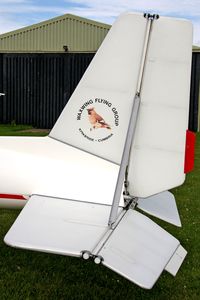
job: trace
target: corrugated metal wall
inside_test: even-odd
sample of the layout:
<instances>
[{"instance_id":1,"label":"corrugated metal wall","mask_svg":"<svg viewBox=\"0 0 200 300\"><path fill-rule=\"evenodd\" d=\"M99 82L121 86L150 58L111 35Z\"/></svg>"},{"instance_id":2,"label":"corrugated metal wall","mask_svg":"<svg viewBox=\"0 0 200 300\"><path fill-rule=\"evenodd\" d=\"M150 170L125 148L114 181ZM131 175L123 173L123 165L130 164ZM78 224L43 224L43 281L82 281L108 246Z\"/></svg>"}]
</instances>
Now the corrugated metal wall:
<instances>
[{"instance_id":1,"label":"corrugated metal wall","mask_svg":"<svg viewBox=\"0 0 200 300\"><path fill-rule=\"evenodd\" d=\"M197 53L193 53L192 60L192 64L191 83L190 102L189 124L189 129L196 132L198 128L198 117L199 119L198 112L199 101L200 87L200 52L195 52Z\"/></svg>"},{"instance_id":2,"label":"corrugated metal wall","mask_svg":"<svg viewBox=\"0 0 200 300\"><path fill-rule=\"evenodd\" d=\"M28 124L42 128L52 128L54 124L71 95L94 55L93 53L81 54L0 54L0 92L4 92L6 96L0 98L0 123L10 123L13 121L19 124ZM193 53L191 86L190 103L189 130L197 131L198 123L198 108L200 76L200 53Z\"/></svg>"},{"instance_id":3,"label":"corrugated metal wall","mask_svg":"<svg viewBox=\"0 0 200 300\"><path fill-rule=\"evenodd\" d=\"M54 124L71 95L94 55L95 54L86 54L0 54L0 69L3 73L0 82L0 86L2 81L1 91L7 95L0 98L0 118L1 122L6 123L16 122L18 124L29 124L41 128L51 128Z\"/></svg>"},{"instance_id":4,"label":"corrugated metal wall","mask_svg":"<svg viewBox=\"0 0 200 300\"><path fill-rule=\"evenodd\" d=\"M4 56L0 55L0 93L4 92L3 91L3 57ZM3 119L3 96L0 96L0 123L2 123Z\"/></svg>"},{"instance_id":5,"label":"corrugated metal wall","mask_svg":"<svg viewBox=\"0 0 200 300\"><path fill-rule=\"evenodd\" d=\"M110 25L105 24L68 14L62 16L52 19L8 33L0 35L0 52L35 52L65 52L63 46L67 46L69 52L96 52L108 32L110 28Z\"/></svg>"}]
</instances>

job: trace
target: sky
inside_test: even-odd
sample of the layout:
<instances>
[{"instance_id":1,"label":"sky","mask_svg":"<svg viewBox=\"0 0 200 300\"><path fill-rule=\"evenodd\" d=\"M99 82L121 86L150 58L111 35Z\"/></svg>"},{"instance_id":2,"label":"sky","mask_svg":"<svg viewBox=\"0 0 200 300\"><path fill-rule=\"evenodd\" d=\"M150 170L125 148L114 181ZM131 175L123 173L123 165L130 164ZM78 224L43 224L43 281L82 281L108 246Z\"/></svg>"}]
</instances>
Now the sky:
<instances>
[{"instance_id":1,"label":"sky","mask_svg":"<svg viewBox=\"0 0 200 300\"><path fill-rule=\"evenodd\" d=\"M149 12L157 13L164 16L170 16L184 18L191 20L194 27L194 32L193 43L200 46L200 0L120 0L74 0L76 1L68 0L0 0L0 33L3 33L17 29L56 17L65 13L69 13L84 17L108 24L112 24L118 15L126 11Z\"/></svg>"}]
</instances>

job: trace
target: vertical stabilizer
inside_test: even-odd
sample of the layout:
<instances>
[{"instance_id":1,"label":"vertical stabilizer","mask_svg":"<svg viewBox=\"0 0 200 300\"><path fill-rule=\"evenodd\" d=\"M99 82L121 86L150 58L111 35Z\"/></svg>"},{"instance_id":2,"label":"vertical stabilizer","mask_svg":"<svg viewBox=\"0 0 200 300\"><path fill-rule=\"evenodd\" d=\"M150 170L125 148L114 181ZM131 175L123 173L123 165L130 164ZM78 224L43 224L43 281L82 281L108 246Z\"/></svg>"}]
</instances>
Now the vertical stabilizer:
<instances>
[{"instance_id":1,"label":"vertical stabilizer","mask_svg":"<svg viewBox=\"0 0 200 300\"><path fill-rule=\"evenodd\" d=\"M51 137L101 157L119 164L121 160L127 130L130 117L130 113L136 91L144 43L146 28L146 19L140 14L127 13L120 16L112 27L85 73L50 134Z\"/></svg>"}]
</instances>

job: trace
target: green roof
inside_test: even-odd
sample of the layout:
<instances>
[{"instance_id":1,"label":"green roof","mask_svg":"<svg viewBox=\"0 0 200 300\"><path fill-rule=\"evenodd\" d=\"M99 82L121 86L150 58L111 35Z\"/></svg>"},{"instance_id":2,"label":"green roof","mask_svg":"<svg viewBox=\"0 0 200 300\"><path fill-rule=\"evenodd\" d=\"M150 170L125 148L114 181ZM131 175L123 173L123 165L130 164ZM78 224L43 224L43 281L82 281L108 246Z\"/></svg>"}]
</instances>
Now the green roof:
<instances>
[{"instance_id":1,"label":"green roof","mask_svg":"<svg viewBox=\"0 0 200 300\"><path fill-rule=\"evenodd\" d=\"M42 22L16 30L6 33L0 35L0 52L65 52L63 46L66 46L70 52L96 52L111 26L110 25L98 22L70 14L66 14L61 16Z\"/></svg>"},{"instance_id":2,"label":"green roof","mask_svg":"<svg viewBox=\"0 0 200 300\"><path fill-rule=\"evenodd\" d=\"M193 45L193 52L200 52L200 47L198 46Z\"/></svg>"}]
</instances>

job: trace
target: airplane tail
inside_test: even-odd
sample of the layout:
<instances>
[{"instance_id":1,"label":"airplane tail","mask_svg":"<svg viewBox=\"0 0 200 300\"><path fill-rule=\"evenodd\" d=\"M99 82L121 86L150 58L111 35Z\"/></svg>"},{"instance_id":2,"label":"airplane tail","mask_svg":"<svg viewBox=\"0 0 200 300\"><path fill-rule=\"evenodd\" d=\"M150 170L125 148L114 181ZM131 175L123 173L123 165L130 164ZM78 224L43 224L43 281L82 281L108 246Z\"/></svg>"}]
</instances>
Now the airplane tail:
<instances>
[{"instance_id":1,"label":"airplane tail","mask_svg":"<svg viewBox=\"0 0 200 300\"><path fill-rule=\"evenodd\" d=\"M1 161L0 188L4 189L12 187L12 194L21 191L32 196L5 237L5 242L10 246L51 253L94 259L95 263L101 263L142 287L148 289L152 287L162 272L166 270L175 276L187 253L179 241L147 217L138 212L137 208L179 226L181 224L174 197L165 190L182 184L185 178L184 170L186 133L188 121L192 35L192 25L187 21L149 15L126 13L119 17L108 34L48 137L35 139L21 138L17 143L16 138L10 139L0 138L0 157ZM124 194L122 193L125 177Z\"/></svg>"}]
</instances>

